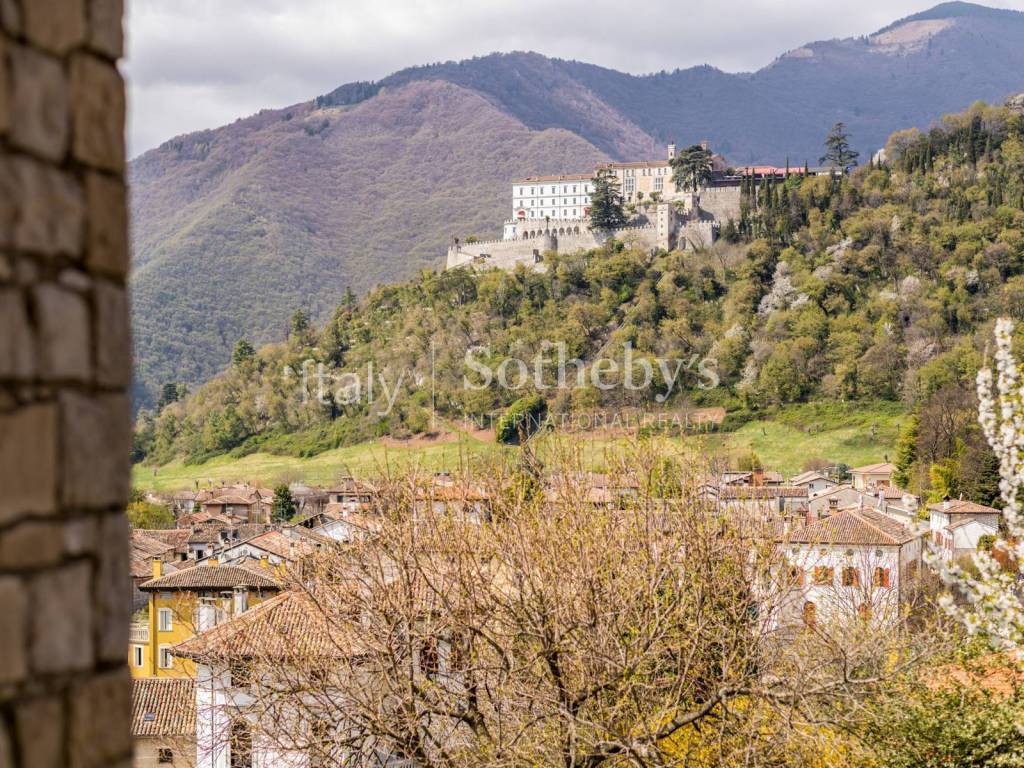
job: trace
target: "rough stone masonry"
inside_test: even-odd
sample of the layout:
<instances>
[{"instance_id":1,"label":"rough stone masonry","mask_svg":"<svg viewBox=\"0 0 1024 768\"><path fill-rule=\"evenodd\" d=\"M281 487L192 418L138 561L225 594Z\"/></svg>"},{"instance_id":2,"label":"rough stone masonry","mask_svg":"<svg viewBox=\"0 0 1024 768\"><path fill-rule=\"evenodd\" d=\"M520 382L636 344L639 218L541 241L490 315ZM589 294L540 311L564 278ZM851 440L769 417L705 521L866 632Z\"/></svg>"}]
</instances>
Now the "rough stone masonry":
<instances>
[{"instance_id":1,"label":"rough stone masonry","mask_svg":"<svg viewBox=\"0 0 1024 768\"><path fill-rule=\"evenodd\" d=\"M124 659L129 619L127 523L123 515L129 484L130 415L128 398L131 364L126 278L128 270L124 174L124 87L115 63L122 54L122 0L0 0L0 766L24 768L105 768L131 765L130 686Z\"/></svg>"}]
</instances>

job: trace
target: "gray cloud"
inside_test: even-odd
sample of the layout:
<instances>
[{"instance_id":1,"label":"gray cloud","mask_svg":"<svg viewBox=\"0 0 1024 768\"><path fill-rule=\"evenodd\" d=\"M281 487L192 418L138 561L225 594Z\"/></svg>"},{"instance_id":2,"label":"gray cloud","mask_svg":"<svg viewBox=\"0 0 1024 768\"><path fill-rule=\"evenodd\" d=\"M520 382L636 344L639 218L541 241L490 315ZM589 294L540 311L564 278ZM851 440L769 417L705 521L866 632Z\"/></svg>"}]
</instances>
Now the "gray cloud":
<instances>
[{"instance_id":1,"label":"gray cloud","mask_svg":"<svg viewBox=\"0 0 1024 768\"><path fill-rule=\"evenodd\" d=\"M898 18L933 6L936 0L737 0L648 0L642 3L624 3L619 0L242 0L129 0L128 19L129 147L133 157L181 133L218 126L268 107L280 107L302 101L354 80L377 79L407 66L511 50L532 50L551 56L576 59L636 74L708 63L727 71L752 71L769 63L776 56L810 41L868 34ZM993 3L1005 7L1024 8L1024 0Z\"/></svg>"}]
</instances>

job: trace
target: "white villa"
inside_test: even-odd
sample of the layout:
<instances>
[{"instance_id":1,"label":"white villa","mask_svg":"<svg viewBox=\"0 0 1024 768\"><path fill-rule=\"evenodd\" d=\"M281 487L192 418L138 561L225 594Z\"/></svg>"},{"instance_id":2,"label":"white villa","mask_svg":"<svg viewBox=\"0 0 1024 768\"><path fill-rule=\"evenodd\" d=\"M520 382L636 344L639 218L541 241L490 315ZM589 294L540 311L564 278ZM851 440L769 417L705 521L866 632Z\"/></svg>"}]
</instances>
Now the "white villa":
<instances>
[{"instance_id":1,"label":"white villa","mask_svg":"<svg viewBox=\"0 0 1024 768\"><path fill-rule=\"evenodd\" d=\"M805 525L778 536L777 545L786 562L784 576L792 583L792 595L784 616L779 617L780 623L796 623L798 619L809 626L821 621L841 620L857 617L874 617L882 621L894 619L909 594L909 588L920 568L922 552L921 537L909 528L876 509L847 508L818 521L810 514Z\"/></svg>"}]
</instances>

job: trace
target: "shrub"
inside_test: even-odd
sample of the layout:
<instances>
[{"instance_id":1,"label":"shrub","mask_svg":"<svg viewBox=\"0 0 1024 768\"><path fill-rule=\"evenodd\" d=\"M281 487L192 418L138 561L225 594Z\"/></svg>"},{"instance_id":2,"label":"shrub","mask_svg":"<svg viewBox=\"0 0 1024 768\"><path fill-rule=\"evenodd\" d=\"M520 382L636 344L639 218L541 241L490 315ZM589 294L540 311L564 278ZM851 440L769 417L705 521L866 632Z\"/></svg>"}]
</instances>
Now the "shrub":
<instances>
[{"instance_id":1,"label":"shrub","mask_svg":"<svg viewBox=\"0 0 1024 768\"><path fill-rule=\"evenodd\" d=\"M547 412L547 403L540 395L530 395L515 401L498 421L496 428L496 439L498 443L513 444L518 444L522 438L528 437L538 429Z\"/></svg>"}]
</instances>

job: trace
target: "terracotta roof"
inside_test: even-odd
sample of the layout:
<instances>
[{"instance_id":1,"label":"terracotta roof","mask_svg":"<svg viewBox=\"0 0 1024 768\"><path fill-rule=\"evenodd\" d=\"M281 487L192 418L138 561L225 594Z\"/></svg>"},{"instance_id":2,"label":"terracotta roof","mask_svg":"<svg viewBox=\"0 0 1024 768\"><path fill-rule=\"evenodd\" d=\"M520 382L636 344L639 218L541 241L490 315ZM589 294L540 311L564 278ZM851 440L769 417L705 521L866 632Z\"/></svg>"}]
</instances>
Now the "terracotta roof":
<instances>
[{"instance_id":1,"label":"terracotta roof","mask_svg":"<svg viewBox=\"0 0 1024 768\"><path fill-rule=\"evenodd\" d=\"M887 462L872 464L850 469L850 473L877 474L892 473L896 471L897 468L894 464Z\"/></svg>"},{"instance_id":2,"label":"terracotta roof","mask_svg":"<svg viewBox=\"0 0 1024 768\"><path fill-rule=\"evenodd\" d=\"M951 531L974 523L990 528L993 527L976 519L971 517L967 517L951 523L945 526L946 529Z\"/></svg>"},{"instance_id":3,"label":"terracotta roof","mask_svg":"<svg viewBox=\"0 0 1024 768\"><path fill-rule=\"evenodd\" d=\"M828 480L828 478L816 471L806 471L793 477L789 481L791 485L799 485L811 482L818 479Z\"/></svg>"},{"instance_id":4,"label":"terracotta roof","mask_svg":"<svg viewBox=\"0 0 1024 768\"><path fill-rule=\"evenodd\" d=\"M248 544L282 558L293 559L302 555L312 553L316 548L313 544L307 541L295 540L278 531L267 531L247 540L236 543L230 546L235 546L243 544Z\"/></svg>"},{"instance_id":5,"label":"terracotta roof","mask_svg":"<svg viewBox=\"0 0 1024 768\"><path fill-rule=\"evenodd\" d=\"M131 546L134 554L153 556L160 555L174 549L174 546L152 536L146 531L133 529L131 535Z\"/></svg>"},{"instance_id":6,"label":"terracotta roof","mask_svg":"<svg viewBox=\"0 0 1024 768\"><path fill-rule=\"evenodd\" d=\"M877 496L877 491L881 491L884 499L889 500L900 500L906 496L915 497L910 491L893 486L884 486L875 490Z\"/></svg>"},{"instance_id":7,"label":"terracotta roof","mask_svg":"<svg viewBox=\"0 0 1024 768\"><path fill-rule=\"evenodd\" d=\"M256 606L226 622L199 634L173 648L174 655L198 659L237 658L253 658L284 661L295 658L308 662L309 658L359 654L363 648L359 638L346 633L303 593L286 592Z\"/></svg>"},{"instance_id":8,"label":"terracotta roof","mask_svg":"<svg viewBox=\"0 0 1024 768\"><path fill-rule=\"evenodd\" d=\"M258 500L243 497L238 495L223 495L204 502L204 506L215 506L231 504L232 505L244 505L248 506L254 504Z\"/></svg>"},{"instance_id":9,"label":"terracotta roof","mask_svg":"<svg viewBox=\"0 0 1024 768\"><path fill-rule=\"evenodd\" d=\"M782 537L786 542L803 543L874 545L899 545L912 540L917 537L910 529L885 514L869 508L842 510L818 521L791 531L787 536Z\"/></svg>"},{"instance_id":10,"label":"terracotta roof","mask_svg":"<svg viewBox=\"0 0 1024 768\"><path fill-rule=\"evenodd\" d=\"M187 542L190 532L189 528L175 528L173 529L134 529L133 534L140 534L163 542L167 544L169 548L183 548Z\"/></svg>"},{"instance_id":11,"label":"terracotta roof","mask_svg":"<svg viewBox=\"0 0 1024 768\"><path fill-rule=\"evenodd\" d=\"M599 168L641 168L668 167L670 164L666 158L665 160L646 160L640 161L618 162L603 163Z\"/></svg>"},{"instance_id":12,"label":"terracotta roof","mask_svg":"<svg viewBox=\"0 0 1024 768\"><path fill-rule=\"evenodd\" d=\"M806 487L768 486L738 486L728 485L720 488L719 498L724 499L742 500L747 499L753 500L757 499L786 498L807 498L808 494Z\"/></svg>"},{"instance_id":13,"label":"terracotta roof","mask_svg":"<svg viewBox=\"0 0 1024 768\"><path fill-rule=\"evenodd\" d=\"M1001 514L1001 511L992 507L965 500L950 500L947 507L947 502L940 502L928 505L928 509L948 514Z\"/></svg>"},{"instance_id":14,"label":"terracotta roof","mask_svg":"<svg viewBox=\"0 0 1024 768\"><path fill-rule=\"evenodd\" d=\"M196 709L195 682L190 679L148 678L133 680L132 701L132 736L196 736Z\"/></svg>"},{"instance_id":15,"label":"terracotta roof","mask_svg":"<svg viewBox=\"0 0 1024 768\"><path fill-rule=\"evenodd\" d=\"M220 565L198 564L146 582L139 586L143 590L169 590L180 589L191 590L211 589L228 590L238 586L277 590L281 589L281 585L266 572L260 572L259 566L249 567L238 565Z\"/></svg>"}]
</instances>

